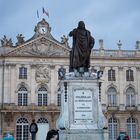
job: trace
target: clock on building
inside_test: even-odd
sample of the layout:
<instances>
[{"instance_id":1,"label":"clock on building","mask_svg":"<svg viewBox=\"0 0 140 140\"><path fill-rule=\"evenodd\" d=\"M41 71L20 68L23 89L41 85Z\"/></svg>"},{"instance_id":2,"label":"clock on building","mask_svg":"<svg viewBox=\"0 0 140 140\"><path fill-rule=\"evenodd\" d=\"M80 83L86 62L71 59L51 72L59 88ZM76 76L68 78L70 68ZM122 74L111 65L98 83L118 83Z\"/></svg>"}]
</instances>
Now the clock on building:
<instances>
[{"instance_id":1,"label":"clock on building","mask_svg":"<svg viewBox=\"0 0 140 140\"><path fill-rule=\"evenodd\" d=\"M47 30L47 28L45 27L41 27L40 26L39 31L41 34L46 34Z\"/></svg>"}]
</instances>

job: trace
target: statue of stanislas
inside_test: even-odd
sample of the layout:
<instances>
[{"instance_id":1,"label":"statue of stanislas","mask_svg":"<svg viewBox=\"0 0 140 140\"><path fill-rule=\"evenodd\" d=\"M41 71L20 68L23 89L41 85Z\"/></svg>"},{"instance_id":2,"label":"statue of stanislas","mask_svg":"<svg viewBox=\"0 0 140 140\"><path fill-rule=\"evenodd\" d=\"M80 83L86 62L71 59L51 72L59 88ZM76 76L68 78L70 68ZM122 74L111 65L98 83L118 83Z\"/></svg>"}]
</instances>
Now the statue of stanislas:
<instances>
[{"instance_id":1,"label":"statue of stanislas","mask_svg":"<svg viewBox=\"0 0 140 140\"><path fill-rule=\"evenodd\" d=\"M85 23L82 21L81 20L78 24L78 27L72 30L69 34L70 37L73 37L73 42L72 49L70 53L70 71L74 71L76 68L77 72L78 70L79 72L82 67L84 70L84 72L87 72L90 66L90 58L91 50L93 47L95 43L95 41L93 37L91 35L90 31L88 31L85 27Z\"/></svg>"}]
</instances>

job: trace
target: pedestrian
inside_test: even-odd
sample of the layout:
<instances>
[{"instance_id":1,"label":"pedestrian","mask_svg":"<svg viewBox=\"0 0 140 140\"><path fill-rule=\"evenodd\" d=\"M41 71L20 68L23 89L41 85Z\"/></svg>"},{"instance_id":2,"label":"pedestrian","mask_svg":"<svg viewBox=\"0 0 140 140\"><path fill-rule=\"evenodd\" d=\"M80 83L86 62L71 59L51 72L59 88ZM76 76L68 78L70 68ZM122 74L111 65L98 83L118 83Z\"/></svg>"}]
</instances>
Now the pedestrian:
<instances>
[{"instance_id":1,"label":"pedestrian","mask_svg":"<svg viewBox=\"0 0 140 140\"><path fill-rule=\"evenodd\" d=\"M35 119L33 119L31 124L30 127L30 131L32 139L32 140L36 140L36 134L38 131L38 127L36 123L35 124Z\"/></svg>"},{"instance_id":2,"label":"pedestrian","mask_svg":"<svg viewBox=\"0 0 140 140\"><path fill-rule=\"evenodd\" d=\"M119 136L118 136L117 140L125 140L126 133L124 132L120 132Z\"/></svg>"},{"instance_id":3,"label":"pedestrian","mask_svg":"<svg viewBox=\"0 0 140 140\"><path fill-rule=\"evenodd\" d=\"M126 134L125 139L126 140L130 140L130 136L129 138L128 134Z\"/></svg>"},{"instance_id":4,"label":"pedestrian","mask_svg":"<svg viewBox=\"0 0 140 140\"><path fill-rule=\"evenodd\" d=\"M46 140L59 140L59 135L58 130L57 130L51 129L53 130L48 131L47 135Z\"/></svg>"}]
</instances>

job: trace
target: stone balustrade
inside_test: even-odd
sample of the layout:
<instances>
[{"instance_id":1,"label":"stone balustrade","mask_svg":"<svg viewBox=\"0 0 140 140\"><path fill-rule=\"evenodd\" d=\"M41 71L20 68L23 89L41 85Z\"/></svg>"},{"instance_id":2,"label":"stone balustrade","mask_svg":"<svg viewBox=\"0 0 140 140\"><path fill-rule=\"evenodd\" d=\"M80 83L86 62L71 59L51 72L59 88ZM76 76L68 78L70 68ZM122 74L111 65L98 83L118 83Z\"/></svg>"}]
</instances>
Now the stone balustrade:
<instances>
[{"instance_id":1,"label":"stone balustrade","mask_svg":"<svg viewBox=\"0 0 140 140\"><path fill-rule=\"evenodd\" d=\"M140 57L140 50L104 50L94 49L91 54L91 57L106 57L107 58L109 57L112 58L110 57L115 58L136 58Z\"/></svg>"}]
</instances>

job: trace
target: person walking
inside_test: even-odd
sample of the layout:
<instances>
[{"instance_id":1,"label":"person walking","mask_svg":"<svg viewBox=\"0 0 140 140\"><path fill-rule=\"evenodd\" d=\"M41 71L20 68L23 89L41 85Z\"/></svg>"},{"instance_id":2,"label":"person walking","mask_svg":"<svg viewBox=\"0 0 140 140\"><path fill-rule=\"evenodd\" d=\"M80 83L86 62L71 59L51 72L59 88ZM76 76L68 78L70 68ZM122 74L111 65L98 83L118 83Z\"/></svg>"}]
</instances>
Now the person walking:
<instances>
[{"instance_id":1,"label":"person walking","mask_svg":"<svg viewBox=\"0 0 140 140\"><path fill-rule=\"evenodd\" d=\"M35 124L35 119L33 119L31 124L30 127L30 131L32 138L32 140L36 140L36 134L38 131L38 127L36 123Z\"/></svg>"}]
</instances>

